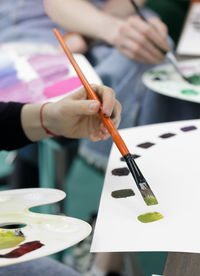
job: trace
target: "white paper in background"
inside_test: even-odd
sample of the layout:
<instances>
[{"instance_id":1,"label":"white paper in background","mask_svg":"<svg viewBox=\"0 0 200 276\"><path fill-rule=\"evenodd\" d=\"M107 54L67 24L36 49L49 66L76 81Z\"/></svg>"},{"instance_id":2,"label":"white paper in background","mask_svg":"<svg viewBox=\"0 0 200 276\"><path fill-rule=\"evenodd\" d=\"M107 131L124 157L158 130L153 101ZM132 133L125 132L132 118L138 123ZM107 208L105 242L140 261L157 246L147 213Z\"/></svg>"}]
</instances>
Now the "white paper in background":
<instances>
[{"instance_id":1,"label":"white paper in background","mask_svg":"<svg viewBox=\"0 0 200 276\"><path fill-rule=\"evenodd\" d=\"M183 80L171 64L165 64L163 65L159 65L149 70L144 73L142 79L144 84L153 91L164 95L184 100L194 102L200 103L200 85L193 85ZM192 59L185 61L179 62L179 66L185 76L187 77L191 76L195 74L200 75L200 59ZM160 76L161 80L155 80L155 76Z\"/></svg>"},{"instance_id":2,"label":"white paper in background","mask_svg":"<svg viewBox=\"0 0 200 276\"><path fill-rule=\"evenodd\" d=\"M148 251L165 251L188 252L200 253L200 241L199 237L200 229L200 221L199 217L200 203L200 120L167 123L141 127L125 129L120 132L128 147L131 152L141 156L136 161L160 203L157 205L151 206L147 206L143 200L134 182L132 175L124 176L114 176L110 173L113 169L127 166L124 162L120 161L120 154L115 145L112 148L105 178L95 230L91 248L91 252ZM165 218L151 223L142 223L136 218L143 213L159 211ZM136 195L132 197L117 199L110 196L113 190L132 188ZM136 147L139 143L150 142L155 143L155 145L147 149ZM199 129L186 132L180 130L181 127L185 127L195 125ZM159 136L169 132L176 134L175 136L165 139L160 138Z\"/></svg>"},{"instance_id":3,"label":"white paper in background","mask_svg":"<svg viewBox=\"0 0 200 276\"><path fill-rule=\"evenodd\" d=\"M193 55L195 56L200 55L200 7L200 3L193 3L189 12L186 22L179 41L176 52L180 55Z\"/></svg>"}]
</instances>

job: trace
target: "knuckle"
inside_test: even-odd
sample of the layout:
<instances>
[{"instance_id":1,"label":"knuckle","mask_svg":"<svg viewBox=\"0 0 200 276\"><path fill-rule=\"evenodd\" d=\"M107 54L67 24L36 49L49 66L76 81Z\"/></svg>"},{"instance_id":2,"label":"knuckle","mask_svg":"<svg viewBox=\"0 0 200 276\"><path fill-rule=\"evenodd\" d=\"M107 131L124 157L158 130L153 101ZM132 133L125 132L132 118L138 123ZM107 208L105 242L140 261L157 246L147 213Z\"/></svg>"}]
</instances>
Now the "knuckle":
<instances>
[{"instance_id":1,"label":"knuckle","mask_svg":"<svg viewBox=\"0 0 200 276\"><path fill-rule=\"evenodd\" d=\"M150 26L146 25L143 27L143 32L142 30L143 35L147 36L149 33L151 29Z\"/></svg>"},{"instance_id":2,"label":"knuckle","mask_svg":"<svg viewBox=\"0 0 200 276\"><path fill-rule=\"evenodd\" d=\"M140 53L141 46L138 44L135 46L134 53L132 53L136 56L137 55Z\"/></svg>"}]
</instances>

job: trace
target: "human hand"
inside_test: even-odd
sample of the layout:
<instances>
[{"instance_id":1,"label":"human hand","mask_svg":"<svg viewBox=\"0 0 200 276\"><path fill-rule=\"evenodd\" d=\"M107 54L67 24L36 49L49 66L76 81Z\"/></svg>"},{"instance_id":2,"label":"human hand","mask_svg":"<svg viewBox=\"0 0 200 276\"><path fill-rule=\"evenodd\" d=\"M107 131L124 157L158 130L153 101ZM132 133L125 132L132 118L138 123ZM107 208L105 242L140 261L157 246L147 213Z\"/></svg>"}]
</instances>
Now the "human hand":
<instances>
[{"instance_id":1,"label":"human hand","mask_svg":"<svg viewBox=\"0 0 200 276\"><path fill-rule=\"evenodd\" d=\"M115 95L114 91L110 88L105 86L101 86L93 85L93 88L101 100L102 102L102 107L98 101L94 100L89 100L86 92L84 88L82 88L72 94L57 102L46 105L43 111L43 120L45 127L55 134L64 136L70 138L81 138L90 136L91 141L97 141L100 139L104 140L108 138L109 134L107 130L102 122L98 113L101 107L102 112L107 117L111 117L116 127L118 126L120 121L121 115L121 104L115 99Z\"/></svg>"},{"instance_id":2,"label":"human hand","mask_svg":"<svg viewBox=\"0 0 200 276\"><path fill-rule=\"evenodd\" d=\"M88 51L88 47L87 43L84 38L84 37L77 33L73 32L67 32L67 33L63 35L63 37L68 47L72 53L79 53L84 54Z\"/></svg>"},{"instance_id":3,"label":"human hand","mask_svg":"<svg viewBox=\"0 0 200 276\"><path fill-rule=\"evenodd\" d=\"M155 17L151 17L148 21L148 23L142 20L139 16L135 15L127 18L126 20L122 21L121 25L118 30L118 32L114 40L114 44L117 49L123 54L127 56L132 59L145 64L153 64L162 62L165 58L165 55L157 48L159 47L167 52L170 48L167 42L167 35L168 31L167 27L159 18Z\"/></svg>"}]
</instances>

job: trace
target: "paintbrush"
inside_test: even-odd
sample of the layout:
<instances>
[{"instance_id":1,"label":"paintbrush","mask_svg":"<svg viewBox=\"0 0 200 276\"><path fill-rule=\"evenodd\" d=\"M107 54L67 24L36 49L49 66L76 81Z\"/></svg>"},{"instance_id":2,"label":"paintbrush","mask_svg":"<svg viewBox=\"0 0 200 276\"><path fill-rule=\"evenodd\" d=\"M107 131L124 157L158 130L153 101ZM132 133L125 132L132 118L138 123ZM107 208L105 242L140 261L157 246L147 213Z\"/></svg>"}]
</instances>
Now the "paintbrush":
<instances>
[{"instance_id":1,"label":"paintbrush","mask_svg":"<svg viewBox=\"0 0 200 276\"><path fill-rule=\"evenodd\" d=\"M139 169L122 138L119 133L111 119L104 116L101 110L99 112L101 119L108 130L112 138L125 160L127 164L129 169L132 174L138 188L144 200L147 205L153 205L158 204L158 202L156 198L148 184L146 180ZM87 92L90 99L100 101L95 92L87 80L74 58L67 46L62 36L57 29L54 29L54 32L60 44L71 63L80 79Z\"/></svg>"},{"instance_id":2,"label":"paintbrush","mask_svg":"<svg viewBox=\"0 0 200 276\"><path fill-rule=\"evenodd\" d=\"M193 84L192 80L188 77L184 76L184 75L180 69L176 58L172 52L170 51L168 51L168 52L164 50L160 47L154 43L152 42L155 47L161 52L165 55L168 60L173 66L174 68L182 78L183 79L188 82ZM148 21L142 13L140 9L134 0L130 0L136 12L142 20L143 20L148 23Z\"/></svg>"}]
</instances>

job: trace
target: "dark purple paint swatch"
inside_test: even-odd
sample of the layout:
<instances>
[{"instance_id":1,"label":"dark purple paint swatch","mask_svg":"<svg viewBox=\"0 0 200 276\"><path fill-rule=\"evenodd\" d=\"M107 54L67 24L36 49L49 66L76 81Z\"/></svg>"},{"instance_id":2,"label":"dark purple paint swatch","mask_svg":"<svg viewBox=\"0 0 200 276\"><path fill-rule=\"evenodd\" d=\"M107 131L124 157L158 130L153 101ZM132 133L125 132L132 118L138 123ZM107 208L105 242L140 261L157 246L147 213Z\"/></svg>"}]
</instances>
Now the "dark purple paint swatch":
<instances>
[{"instance_id":1,"label":"dark purple paint swatch","mask_svg":"<svg viewBox=\"0 0 200 276\"><path fill-rule=\"evenodd\" d=\"M141 147L142 148L147 149L156 144L150 142L146 142L138 145L137 146L137 147Z\"/></svg>"},{"instance_id":2,"label":"dark purple paint swatch","mask_svg":"<svg viewBox=\"0 0 200 276\"><path fill-rule=\"evenodd\" d=\"M131 156L135 159L139 158L141 156L136 154L131 154ZM125 161L124 157L121 157L120 159L121 161Z\"/></svg>"},{"instance_id":3,"label":"dark purple paint swatch","mask_svg":"<svg viewBox=\"0 0 200 276\"><path fill-rule=\"evenodd\" d=\"M2 255L0 255L0 258L17 258L22 256L30 252L40 248L41 247L45 245L39 242L41 241L31 241L33 242L28 242L23 244L19 246L19 248L13 250L6 254Z\"/></svg>"},{"instance_id":4,"label":"dark purple paint swatch","mask_svg":"<svg viewBox=\"0 0 200 276\"><path fill-rule=\"evenodd\" d=\"M166 133L159 136L159 137L164 139L172 137L176 135L177 134L171 133Z\"/></svg>"},{"instance_id":5,"label":"dark purple paint swatch","mask_svg":"<svg viewBox=\"0 0 200 276\"><path fill-rule=\"evenodd\" d=\"M184 132L193 131L191 130L195 130L198 128L195 126L187 126L189 127L184 127L180 129Z\"/></svg>"},{"instance_id":6,"label":"dark purple paint swatch","mask_svg":"<svg viewBox=\"0 0 200 276\"><path fill-rule=\"evenodd\" d=\"M128 168L126 167L122 167L124 168L117 168L112 170L112 174L116 176L125 176L129 174L130 172Z\"/></svg>"}]
</instances>

